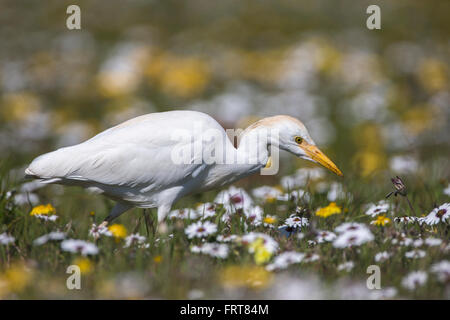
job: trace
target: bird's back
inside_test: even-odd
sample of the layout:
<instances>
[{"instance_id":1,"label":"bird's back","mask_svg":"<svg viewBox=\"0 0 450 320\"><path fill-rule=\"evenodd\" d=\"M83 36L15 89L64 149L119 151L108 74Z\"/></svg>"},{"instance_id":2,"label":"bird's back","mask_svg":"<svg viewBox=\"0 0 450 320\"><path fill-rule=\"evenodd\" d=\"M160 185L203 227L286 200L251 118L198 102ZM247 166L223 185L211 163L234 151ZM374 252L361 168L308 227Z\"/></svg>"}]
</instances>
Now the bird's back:
<instances>
[{"instance_id":1,"label":"bird's back","mask_svg":"<svg viewBox=\"0 0 450 320\"><path fill-rule=\"evenodd\" d=\"M133 187L146 186L148 190L156 190L179 183L188 176L193 174L200 165L195 159L190 159L190 163L174 166L172 156L173 147L178 144L182 134L191 134L197 130L213 129L225 132L218 122L208 115L200 112L192 111L170 111L166 112L148 114L134 118L102 132L90 139L80 144L60 149L37 157L26 170L27 175L36 178L40 178L52 182L64 182L71 181L92 182L108 185ZM203 156L194 154L194 158Z\"/></svg>"}]
</instances>

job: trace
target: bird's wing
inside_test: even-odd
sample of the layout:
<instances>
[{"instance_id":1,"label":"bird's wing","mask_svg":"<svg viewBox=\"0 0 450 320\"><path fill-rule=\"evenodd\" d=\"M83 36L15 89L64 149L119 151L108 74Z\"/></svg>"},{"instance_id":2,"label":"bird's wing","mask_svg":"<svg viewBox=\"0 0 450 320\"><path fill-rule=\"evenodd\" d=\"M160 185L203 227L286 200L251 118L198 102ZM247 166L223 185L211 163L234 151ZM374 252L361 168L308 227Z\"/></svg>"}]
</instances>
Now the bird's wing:
<instances>
[{"instance_id":1,"label":"bird's wing","mask_svg":"<svg viewBox=\"0 0 450 320\"><path fill-rule=\"evenodd\" d=\"M197 175L207 168L202 157L202 152L192 147L196 140L196 136L192 136L193 122L202 122L203 126L217 129L221 128L214 119L189 113L173 114L162 116L166 113L158 113L156 117L136 118L101 133L88 141L71 147L63 148L36 158L28 168L26 173L47 179L60 178L73 180L90 181L110 185L130 186L134 187L140 185L146 186L151 189L157 189L178 184L189 177ZM183 135L188 133L192 134L189 138ZM182 154L181 158L175 156Z\"/></svg>"}]
</instances>

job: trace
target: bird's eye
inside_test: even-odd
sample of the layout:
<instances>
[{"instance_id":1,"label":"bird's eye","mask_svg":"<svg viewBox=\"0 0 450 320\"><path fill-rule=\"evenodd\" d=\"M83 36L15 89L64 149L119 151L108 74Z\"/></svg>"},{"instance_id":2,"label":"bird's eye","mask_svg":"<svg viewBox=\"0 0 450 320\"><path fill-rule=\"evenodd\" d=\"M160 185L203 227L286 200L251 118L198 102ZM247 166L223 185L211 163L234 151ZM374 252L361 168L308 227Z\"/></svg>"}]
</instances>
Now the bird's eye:
<instances>
[{"instance_id":1,"label":"bird's eye","mask_svg":"<svg viewBox=\"0 0 450 320\"><path fill-rule=\"evenodd\" d=\"M295 137L295 141L297 144L301 144L303 142L303 138L302 138L298 136Z\"/></svg>"}]
</instances>

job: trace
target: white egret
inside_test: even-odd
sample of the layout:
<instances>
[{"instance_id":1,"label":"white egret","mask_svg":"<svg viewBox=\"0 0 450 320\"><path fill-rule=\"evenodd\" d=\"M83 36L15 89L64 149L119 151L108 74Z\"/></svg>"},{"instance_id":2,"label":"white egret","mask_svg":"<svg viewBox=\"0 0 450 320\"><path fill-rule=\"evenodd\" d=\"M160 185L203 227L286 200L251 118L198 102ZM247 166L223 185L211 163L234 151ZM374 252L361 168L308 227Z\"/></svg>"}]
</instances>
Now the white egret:
<instances>
[{"instance_id":1,"label":"white egret","mask_svg":"<svg viewBox=\"0 0 450 320\"><path fill-rule=\"evenodd\" d=\"M225 132L216 120L204 113L192 111L170 111L144 115L132 119L104 131L85 142L44 154L34 159L25 171L26 177L38 179L44 183L53 183L65 185L75 185L97 191L118 202L101 225L105 225L132 207L149 208L157 208L158 222L161 223L170 211L173 204L182 197L190 194L224 186L258 171L269 163L270 153L269 146L276 146L297 156L320 164L337 174L343 175L336 165L317 148L304 125L293 117L281 115L262 119L251 125L239 136L240 143L236 149ZM206 161L210 156L221 152L229 159L239 160L234 162ZM261 139L261 133L276 130L278 134ZM189 151L178 161L175 150ZM213 132L214 139L205 139L204 132Z\"/></svg>"}]
</instances>

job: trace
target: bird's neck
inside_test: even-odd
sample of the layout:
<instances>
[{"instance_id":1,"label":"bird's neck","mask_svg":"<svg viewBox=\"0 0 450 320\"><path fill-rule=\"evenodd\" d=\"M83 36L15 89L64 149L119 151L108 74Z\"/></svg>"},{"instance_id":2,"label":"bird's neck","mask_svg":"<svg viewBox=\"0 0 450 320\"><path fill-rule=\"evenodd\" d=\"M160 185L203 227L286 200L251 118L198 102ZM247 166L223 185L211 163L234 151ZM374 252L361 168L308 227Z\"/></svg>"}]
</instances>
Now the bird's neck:
<instances>
[{"instance_id":1,"label":"bird's neck","mask_svg":"<svg viewBox=\"0 0 450 320\"><path fill-rule=\"evenodd\" d=\"M238 140L238 146L237 151L238 159L249 164L254 164L260 166L265 166L270 156L269 147L271 143L267 128L263 127L253 127L251 126L244 131L241 135Z\"/></svg>"}]
</instances>

